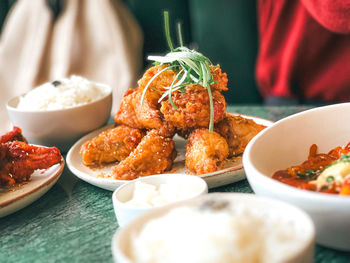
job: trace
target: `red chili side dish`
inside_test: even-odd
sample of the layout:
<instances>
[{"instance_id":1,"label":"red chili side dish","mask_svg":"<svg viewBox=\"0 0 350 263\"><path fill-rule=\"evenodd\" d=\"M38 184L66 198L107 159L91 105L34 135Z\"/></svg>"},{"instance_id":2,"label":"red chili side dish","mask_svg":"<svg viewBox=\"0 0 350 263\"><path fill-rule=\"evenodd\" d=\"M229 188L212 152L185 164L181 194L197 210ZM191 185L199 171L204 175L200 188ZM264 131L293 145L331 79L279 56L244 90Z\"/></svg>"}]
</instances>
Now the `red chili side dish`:
<instances>
[{"instance_id":1,"label":"red chili side dish","mask_svg":"<svg viewBox=\"0 0 350 263\"><path fill-rule=\"evenodd\" d=\"M287 168L288 169L278 171L273 174L272 178L289 185L302 189L325 193L344 195L350 195L350 173L345 172L350 170L350 142L344 147L338 146L326 154L324 153L317 153L317 145L313 144L310 148L308 159L301 164ZM324 171L332 166L332 170ZM337 168L340 168L339 173L337 172Z\"/></svg>"}]
</instances>

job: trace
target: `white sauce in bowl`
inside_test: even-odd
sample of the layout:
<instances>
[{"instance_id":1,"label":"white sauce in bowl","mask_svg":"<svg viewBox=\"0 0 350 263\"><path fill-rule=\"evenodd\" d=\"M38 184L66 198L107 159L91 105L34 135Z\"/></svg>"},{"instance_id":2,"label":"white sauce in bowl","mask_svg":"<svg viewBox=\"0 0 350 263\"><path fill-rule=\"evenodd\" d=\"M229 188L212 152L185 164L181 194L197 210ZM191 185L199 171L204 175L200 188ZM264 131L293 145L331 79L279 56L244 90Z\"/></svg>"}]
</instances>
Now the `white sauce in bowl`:
<instances>
[{"instance_id":1,"label":"white sauce in bowl","mask_svg":"<svg viewBox=\"0 0 350 263\"><path fill-rule=\"evenodd\" d=\"M134 190L132 194L132 198L124 203L131 206L138 207L153 207L165 205L173 202L185 199L190 198L198 194L202 189L201 185L184 184L181 182L174 181L170 183L163 183L158 186L140 181L135 182L134 186Z\"/></svg>"}]
</instances>

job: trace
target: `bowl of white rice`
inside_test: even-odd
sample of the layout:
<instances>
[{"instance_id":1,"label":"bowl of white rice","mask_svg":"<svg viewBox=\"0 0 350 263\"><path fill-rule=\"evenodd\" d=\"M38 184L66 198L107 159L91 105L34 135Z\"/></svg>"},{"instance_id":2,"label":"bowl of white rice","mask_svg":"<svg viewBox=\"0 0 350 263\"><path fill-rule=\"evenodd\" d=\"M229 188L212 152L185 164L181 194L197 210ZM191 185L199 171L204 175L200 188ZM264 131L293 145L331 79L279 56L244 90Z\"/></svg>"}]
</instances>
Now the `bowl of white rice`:
<instances>
[{"instance_id":1,"label":"bowl of white rice","mask_svg":"<svg viewBox=\"0 0 350 263\"><path fill-rule=\"evenodd\" d=\"M117 230L112 241L112 252L115 262L122 263L173 263L177 262L188 263L210 263L214 262L227 263L243 262L247 263L258 262L264 263L287 262L313 262L315 232L313 223L309 216L298 208L286 203L271 199L259 197L251 194L225 193L215 193L201 196L197 198L176 203L160 208L152 210L140 216L124 227Z\"/></svg>"},{"instance_id":2,"label":"bowl of white rice","mask_svg":"<svg viewBox=\"0 0 350 263\"><path fill-rule=\"evenodd\" d=\"M11 99L7 104L8 115L13 125L18 126L22 129L24 135L30 143L48 146L56 146L62 151L67 151L72 144L83 135L106 124L111 114L112 102L112 89L107 85L93 82L79 76L72 76L69 78L65 78L46 83L33 89L25 94Z\"/></svg>"}]
</instances>

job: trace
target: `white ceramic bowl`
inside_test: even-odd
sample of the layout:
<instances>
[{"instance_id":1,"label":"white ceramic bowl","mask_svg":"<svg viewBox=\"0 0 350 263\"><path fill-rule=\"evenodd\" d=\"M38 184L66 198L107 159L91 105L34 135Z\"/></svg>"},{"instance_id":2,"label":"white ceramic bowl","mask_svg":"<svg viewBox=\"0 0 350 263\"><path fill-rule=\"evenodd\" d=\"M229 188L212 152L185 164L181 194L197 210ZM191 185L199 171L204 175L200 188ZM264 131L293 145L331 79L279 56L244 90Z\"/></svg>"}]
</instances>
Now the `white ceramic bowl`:
<instances>
[{"instance_id":1,"label":"white ceramic bowl","mask_svg":"<svg viewBox=\"0 0 350 263\"><path fill-rule=\"evenodd\" d=\"M145 212L153 209L155 207L138 207L125 203L131 199L133 194L134 190L135 183L140 181L158 187L162 184L174 184L175 186L184 185L188 187L193 188L193 194L187 196L182 198L183 199L193 198L198 196L204 194L208 193L208 188L206 182L201 178L197 176L181 174L161 174L157 175L142 177L124 184L114 191L112 197L115 214L118 221L119 226L123 226L127 225L130 221L139 215Z\"/></svg>"},{"instance_id":2,"label":"white ceramic bowl","mask_svg":"<svg viewBox=\"0 0 350 263\"><path fill-rule=\"evenodd\" d=\"M233 207L238 206L261 215L268 215L265 217L262 216L261 220L268 220L272 218L276 219L281 218L285 219L289 226L293 225L299 230L295 232L298 238L297 245L294 252L287 256L280 249L277 253L286 257L281 262L289 263L308 262L313 262L315 229L312 221L308 215L300 209L287 203L267 198L263 198L252 194L228 193L211 193L213 194L204 195L193 199L175 203L170 205L155 209L141 215L126 226L117 230L113 237L111 247L114 261L120 263L134 263L131 254L132 246L134 239L147 223L154 219L160 218L175 208L184 207L203 207L203 204L213 203L219 204L223 202L228 204ZM191 230L184 233L180 233L184 239L189 238ZM191 246L185 251L177 251L186 255L191 252ZM180 243L178 248L175 241L174 249L176 250L183 246ZM189 254L188 259L180 262L191 262ZM203 234L206 234L206 227L203 227ZM212 222L211 226L215 226L216 222ZM189 239L192 243L196 243L193 239ZM267 233L273 230L269 227ZM181 232L183 228L176 228ZM194 232L199 233L197 227ZM207 251L200 251L205 255ZM219 206L213 209L221 209ZM169 240L175 237L169 236ZM201 238L205 241L205 236ZM283 248L290 249L288 246ZM269 262L276 262L272 260Z\"/></svg>"},{"instance_id":3,"label":"white ceramic bowl","mask_svg":"<svg viewBox=\"0 0 350 263\"><path fill-rule=\"evenodd\" d=\"M248 181L256 194L286 201L291 203L305 210L312 218L316 226L316 242L323 245L334 248L344 250L350 250L350 197L339 196L330 194L319 193L295 188L270 178L276 170L282 170L293 165L298 165L307 159L310 146L315 143L318 147L319 152L327 152L337 146L345 146L350 140L350 103L342 103L308 110L288 117L277 122L263 131L252 140L248 145L243 156L243 164Z\"/></svg>"},{"instance_id":4,"label":"white ceramic bowl","mask_svg":"<svg viewBox=\"0 0 350 263\"><path fill-rule=\"evenodd\" d=\"M106 96L98 100L82 105L60 110L34 111L27 111L17 109L19 98L23 95L10 99L6 105L9 117L13 125L20 127L24 135L30 143L35 144L49 146L57 146L61 151L66 152L76 140L85 134L100 127L106 123L111 114L112 102L112 89L106 86L110 91Z\"/></svg>"}]
</instances>

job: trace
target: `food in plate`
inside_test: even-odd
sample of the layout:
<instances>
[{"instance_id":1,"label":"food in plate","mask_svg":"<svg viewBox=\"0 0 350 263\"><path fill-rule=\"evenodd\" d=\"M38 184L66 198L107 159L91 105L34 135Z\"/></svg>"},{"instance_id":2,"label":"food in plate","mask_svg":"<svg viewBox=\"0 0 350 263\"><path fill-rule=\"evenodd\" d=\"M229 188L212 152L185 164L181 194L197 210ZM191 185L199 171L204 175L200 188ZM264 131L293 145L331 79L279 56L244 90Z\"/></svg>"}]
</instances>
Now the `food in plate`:
<instances>
[{"instance_id":1,"label":"food in plate","mask_svg":"<svg viewBox=\"0 0 350 263\"><path fill-rule=\"evenodd\" d=\"M202 127L208 127L210 120L210 97L206 89L200 84L189 84L182 90L177 90L172 93L172 102L168 100L162 100L160 110L161 114L164 116L164 120L172 124L178 129L182 129ZM212 74L214 80L217 79L217 83L214 83L210 86L213 106L214 123L222 120L225 114L226 106L226 102L224 97L221 92L227 90L227 77L226 73L222 73L220 67L218 66L209 65L208 69L212 72L220 72L220 78ZM174 78L169 80L165 87L171 86L171 84L174 80ZM216 88L218 87L222 90Z\"/></svg>"},{"instance_id":2,"label":"food in plate","mask_svg":"<svg viewBox=\"0 0 350 263\"><path fill-rule=\"evenodd\" d=\"M209 172L218 170L222 168L228 156L229 148L227 142L221 135L216 132L209 132L208 129L203 128L201 129L195 129L188 137L188 142L186 146L186 150L185 163L186 167L191 171L197 174L204 174Z\"/></svg>"},{"instance_id":3,"label":"food in plate","mask_svg":"<svg viewBox=\"0 0 350 263\"><path fill-rule=\"evenodd\" d=\"M195 174L200 174L214 172L222 168L226 161L230 149L231 157L241 154L249 140L261 130L264 126L256 124L253 120L246 120L242 117L232 118L226 114L226 102L222 92L227 90L227 76L218 65L213 65L209 59L197 51L191 50L182 45L177 48L173 47L169 34L167 34L170 52L164 56L150 56L149 59L155 61L154 66L150 67L138 82L138 87L127 91L122 99L119 110L115 113L114 118L116 125L125 126L135 129L146 130L147 134L130 154L129 156L120 161L112 170L112 177L116 179L128 180L157 173L161 173L170 169L176 154L173 137L176 133L185 137L192 134L189 139L186 156L186 167ZM102 134L84 145L93 145L95 141L99 141L101 145L112 145L112 139ZM99 154L103 156L111 154L109 148L99 147ZM85 146L81 149L84 165L89 165L93 162L86 161ZM168 32L168 24L167 15L165 15L166 32ZM119 135L129 141L127 136ZM117 130L114 137L119 137ZM106 154L100 152L106 150Z\"/></svg>"},{"instance_id":4,"label":"food in plate","mask_svg":"<svg viewBox=\"0 0 350 263\"><path fill-rule=\"evenodd\" d=\"M12 131L8 132L4 135L0 136L0 143L4 143L12 141L18 141L27 142L27 141L22 134L22 130L19 127L15 126L14 126Z\"/></svg>"},{"instance_id":5,"label":"food in plate","mask_svg":"<svg viewBox=\"0 0 350 263\"><path fill-rule=\"evenodd\" d=\"M261 203L257 205L250 202L251 208L245 202L232 204L226 200L218 199L210 199L202 202L195 206L185 205L174 207L161 215L149 219L131 235L130 245L128 256L129 262L142 263L152 263L185 262L197 263L216 262L295 262L286 260L292 258L303 248L303 244L308 240L308 231L291 215L280 213L276 206L270 207ZM304 258L306 263L312 258Z\"/></svg>"},{"instance_id":6,"label":"food in plate","mask_svg":"<svg viewBox=\"0 0 350 263\"><path fill-rule=\"evenodd\" d=\"M148 132L135 149L135 150L131 152L129 156L123 160L118 164L112 168L113 175L115 179L126 180L130 180L135 179L141 176L160 173L170 169L175 158L177 154L175 148L175 144L172 138L165 137L160 134L158 130L154 129Z\"/></svg>"},{"instance_id":7,"label":"food in plate","mask_svg":"<svg viewBox=\"0 0 350 263\"><path fill-rule=\"evenodd\" d=\"M287 168L286 170L280 170L275 172L272 177L277 180L292 186L299 188L318 192L345 195L350 195L350 142L344 147L338 146L326 153L317 153L317 145L313 144L310 148L308 159L301 164Z\"/></svg>"},{"instance_id":8,"label":"food in plate","mask_svg":"<svg viewBox=\"0 0 350 263\"><path fill-rule=\"evenodd\" d=\"M138 145L146 133L142 130L134 128L124 125L120 125L103 132L96 137L92 140L84 143L81 148L80 153L82 157L84 165L100 165L117 161L121 161L130 155L130 154Z\"/></svg>"},{"instance_id":9,"label":"food in plate","mask_svg":"<svg viewBox=\"0 0 350 263\"><path fill-rule=\"evenodd\" d=\"M238 115L235 116L230 114L226 114L224 119L216 124L214 130L226 139L229 146L229 158L243 153L245 148L251 139L266 127L266 126L255 123L254 120L248 119Z\"/></svg>"},{"instance_id":10,"label":"food in plate","mask_svg":"<svg viewBox=\"0 0 350 263\"><path fill-rule=\"evenodd\" d=\"M138 88L128 90L125 94L120 105L119 111L115 114L114 119L117 124L122 124L127 125L131 127L138 128L148 128L146 129L161 128L162 124L161 116L159 110L157 108L158 102L157 104L158 97L155 91L150 90L146 94L142 103L141 102L142 94L142 90L139 86Z\"/></svg>"},{"instance_id":11,"label":"food in plate","mask_svg":"<svg viewBox=\"0 0 350 263\"><path fill-rule=\"evenodd\" d=\"M76 76L72 76L69 78L65 78L46 83L30 91L21 97L17 106L18 109L32 111L40 110L44 111L49 110L56 110L69 108L95 101L104 97L110 92L110 89L106 86L92 82L82 77Z\"/></svg>"},{"instance_id":12,"label":"food in plate","mask_svg":"<svg viewBox=\"0 0 350 263\"><path fill-rule=\"evenodd\" d=\"M55 147L47 148L49 147L41 147L27 144L25 139L21 133L20 128L14 126L14 130L0 137L0 186L13 186L14 184L24 182L30 180L30 177L33 172L38 169L46 169L61 161L62 157L60 151Z\"/></svg>"}]
</instances>

